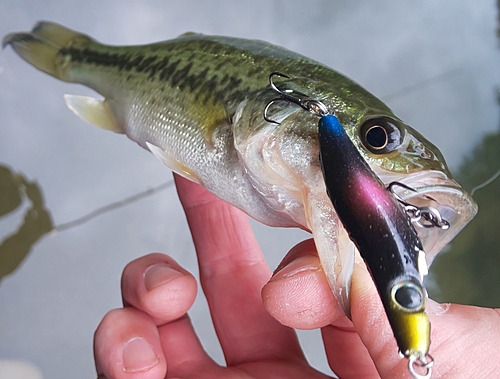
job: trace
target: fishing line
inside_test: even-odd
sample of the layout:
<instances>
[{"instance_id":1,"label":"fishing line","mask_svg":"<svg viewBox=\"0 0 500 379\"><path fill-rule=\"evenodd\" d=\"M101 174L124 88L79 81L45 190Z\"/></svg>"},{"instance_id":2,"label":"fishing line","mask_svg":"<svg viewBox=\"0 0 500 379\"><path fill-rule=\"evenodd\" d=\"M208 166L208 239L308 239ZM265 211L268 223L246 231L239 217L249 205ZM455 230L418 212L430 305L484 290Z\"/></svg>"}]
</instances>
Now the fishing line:
<instances>
[{"instance_id":1,"label":"fishing line","mask_svg":"<svg viewBox=\"0 0 500 379\"><path fill-rule=\"evenodd\" d=\"M476 191L485 187L490 184L500 176L500 168L493 176L484 182L474 187L471 191L471 196L473 196Z\"/></svg>"},{"instance_id":2,"label":"fishing line","mask_svg":"<svg viewBox=\"0 0 500 379\"><path fill-rule=\"evenodd\" d=\"M161 184L157 186L135 194L119 201L111 203L105 206L98 208L83 216L71 221L55 226L53 230L57 232L70 229L74 227L81 225L101 215L112 211L130 204L136 201L156 193L163 190L170 188L175 182L171 180Z\"/></svg>"},{"instance_id":3,"label":"fishing line","mask_svg":"<svg viewBox=\"0 0 500 379\"><path fill-rule=\"evenodd\" d=\"M439 82L444 81L450 78L458 75L463 72L463 68L455 68L435 76L416 83L392 93L381 97L382 100L387 101L391 101L418 91L426 87L430 87Z\"/></svg>"}]
</instances>

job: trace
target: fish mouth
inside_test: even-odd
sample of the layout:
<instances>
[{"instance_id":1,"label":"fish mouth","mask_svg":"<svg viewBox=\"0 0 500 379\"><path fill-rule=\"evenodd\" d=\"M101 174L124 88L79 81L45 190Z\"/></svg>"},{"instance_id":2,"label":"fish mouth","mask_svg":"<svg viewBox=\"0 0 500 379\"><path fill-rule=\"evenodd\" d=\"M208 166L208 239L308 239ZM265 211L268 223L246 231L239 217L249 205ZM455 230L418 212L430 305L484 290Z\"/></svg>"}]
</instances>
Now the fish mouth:
<instances>
[{"instance_id":1,"label":"fish mouth","mask_svg":"<svg viewBox=\"0 0 500 379\"><path fill-rule=\"evenodd\" d=\"M437 211L437 215L442 221L434 224L426 220L415 220L413 223L424 248L427 263L429 267L434 258L472 219L476 215L478 208L476 203L470 195L455 181L442 172L438 171L425 171L414 174L400 175L389 174L379 176L386 184L397 182L403 185L391 185L391 190L405 203L423 210Z\"/></svg>"}]
</instances>

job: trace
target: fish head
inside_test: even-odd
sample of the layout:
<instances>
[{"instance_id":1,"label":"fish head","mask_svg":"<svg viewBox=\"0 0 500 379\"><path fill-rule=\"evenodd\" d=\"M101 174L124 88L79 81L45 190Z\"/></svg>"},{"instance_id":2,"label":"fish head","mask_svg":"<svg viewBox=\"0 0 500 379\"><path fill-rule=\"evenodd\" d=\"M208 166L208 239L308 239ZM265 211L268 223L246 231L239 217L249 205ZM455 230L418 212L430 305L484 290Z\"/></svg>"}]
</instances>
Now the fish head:
<instances>
[{"instance_id":1,"label":"fish head","mask_svg":"<svg viewBox=\"0 0 500 379\"><path fill-rule=\"evenodd\" d=\"M408 212L420 238L426 255L427 266L431 264L434 258L471 220L477 212L477 205L473 199L453 178L442 154L438 148L414 129L403 122L389 111L382 113L378 108L376 112L362 117L351 130L351 138L372 169L386 186L391 190Z\"/></svg>"},{"instance_id":2,"label":"fish head","mask_svg":"<svg viewBox=\"0 0 500 379\"><path fill-rule=\"evenodd\" d=\"M429 266L437 254L470 222L477 212L477 205L471 196L454 180L443 155L437 147L421 134L396 116L391 109L380 100L357 84L342 76L322 81L299 77L281 82L281 89L306 94L311 98L323 102L330 112L336 115L359 152L382 182L388 187L395 182L400 185L391 185L391 190L412 215L416 216L411 209L422 210L423 217L412 217L416 229L426 254L426 261ZM317 132L317 119L300 110L294 113L288 107L277 115L284 125L297 125L312 134ZM315 156L318 151L318 147L314 145L309 147ZM425 218L434 217L436 222L430 222ZM296 126L287 128L294 130Z\"/></svg>"},{"instance_id":3,"label":"fish head","mask_svg":"<svg viewBox=\"0 0 500 379\"><path fill-rule=\"evenodd\" d=\"M421 134L398 118L383 102L357 84L342 76L337 76L320 81L315 78L295 76L291 79L279 79L276 84L281 90L304 94L323 103L331 113L336 115L353 143L373 171L401 202L402 206L412 206L421 210L427 215L437 215L442 221L442 227L435 226L424 218L413 217L414 225L422 244L427 266L431 264L434 258L472 219L477 212L477 205L470 195L453 179L444 157L438 148ZM280 124L275 126L264 120L263 113L266 104L277 96L268 88L253 93L241 106L234 117L235 127L235 142L242 157L248 155L247 166L258 165L254 172L273 176L273 184L279 183L279 188L285 188L291 193L305 192L300 188L308 187L307 192L323 196L323 200L316 199L318 204L324 202L325 189L319 165L318 117L285 102L277 102L268 116ZM299 210L291 215L303 229L312 230L310 213L308 222L301 215L308 213L306 203L311 201L304 197L296 196L305 207L289 207L286 212L291 213L290 209ZM345 275L337 273L333 277L346 279L336 287L348 287L350 273L347 269ZM326 218L323 211L321 224L334 223L335 213ZM331 232L340 241L339 232ZM350 262L338 265L344 267L351 266ZM318 244L320 239L315 232L315 239ZM287 197L280 193L280 197Z\"/></svg>"},{"instance_id":4,"label":"fish head","mask_svg":"<svg viewBox=\"0 0 500 379\"><path fill-rule=\"evenodd\" d=\"M424 217L412 217L416 229L426 254L426 261L429 266L437 254L470 222L477 212L477 205L471 196L454 180L443 155L438 148L420 133L397 117L389 107L375 96L348 78L335 76L320 83L309 78L300 78L285 84L294 90L303 93L308 93L310 97L324 103L330 112L336 115L359 152L382 182L388 187L395 182L401 185L392 185L391 189L395 196L412 212L410 206L423 211ZM425 219L430 216L442 220L439 227Z\"/></svg>"}]
</instances>

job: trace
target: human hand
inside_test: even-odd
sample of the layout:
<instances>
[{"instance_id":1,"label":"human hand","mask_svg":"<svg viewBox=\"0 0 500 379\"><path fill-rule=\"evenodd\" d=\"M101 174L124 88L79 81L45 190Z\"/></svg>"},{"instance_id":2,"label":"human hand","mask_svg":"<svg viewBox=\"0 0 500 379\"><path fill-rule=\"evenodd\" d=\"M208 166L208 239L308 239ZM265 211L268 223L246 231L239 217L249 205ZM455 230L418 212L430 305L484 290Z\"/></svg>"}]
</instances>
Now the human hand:
<instances>
[{"instance_id":1,"label":"human hand","mask_svg":"<svg viewBox=\"0 0 500 379\"><path fill-rule=\"evenodd\" d=\"M272 277L252 232L246 215L215 197L199 186L177 176L178 192L188 220L199 260L201 284L210 307L211 315L228 367L220 367L204 352L186 313L193 303L197 288L195 278L169 257L161 254L151 254L133 261L125 268L122 279L123 308L111 311L106 315L96 331L94 345L96 365L100 378L119 379L207 378L327 378L308 365L292 328L308 329L321 328L327 357L332 370L341 378L410 378L406 360L399 357L393 335L372 281L363 264L356 264L351 295L352 324L343 314L330 291L319 262L312 240L305 241L293 248L280 265L276 274ZM435 360L433 378L494 378L500 367L500 354L495 346L500 339L500 313L496 310L456 305L440 305L429 300L428 310L432 328L431 354Z\"/></svg>"}]
</instances>

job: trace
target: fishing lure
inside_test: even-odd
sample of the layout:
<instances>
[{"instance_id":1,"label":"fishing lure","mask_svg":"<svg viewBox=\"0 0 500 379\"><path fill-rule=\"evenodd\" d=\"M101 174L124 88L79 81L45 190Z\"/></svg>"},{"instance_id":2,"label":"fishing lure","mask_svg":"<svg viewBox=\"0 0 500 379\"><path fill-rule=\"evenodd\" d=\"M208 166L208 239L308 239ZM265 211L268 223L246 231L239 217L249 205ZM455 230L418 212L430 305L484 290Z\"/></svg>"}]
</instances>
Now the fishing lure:
<instances>
[{"instance_id":1,"label":"fishing lure","mask_svg":"<svg viewBox=\"0 0 500 379\"><path fill-rule=\"evenodd\" d=\"M329 114L321 117L319 124L320 156L328 194L343 224L367 265L375 283L393 331L401 353L409 360L409 370L417 378L430 378L433 359L428 353L430 342L430 324L425 313L425 305L427 293L423 284L423 276L427 271L423 249L419 238L407 214L392 194L388 191L361 157L338 120L335 116ZM416 373L415 365L424 366L428 372L423 376Z\"/></svg>"},{"instance_id":2,"label":"fishing lure","mask_svg":"<svg viewBox=\"0 0 500 379\"><path fill-rule=\"evenodd\" d=\"M321 167L328 195L342 223L367 265L375 284L387 315L400 351L408 360L408 369L415 378L426 379L431 377L434 360L428 353L430 344L430 324L425 311L427 293L423 283L423 277L427 272L425 256L421 242L412 222L420 222L422 216L426 222L426 227L438 226L445 228L449 226L436 209L422 209L405 202L394 193L393 186L404 184L392 183L387 189L384 185L359 153L336 116L330 113L327 107L321 102L290 90L281 91L273 81L274 76L289 77L275 71L269 78L271 88L281 96L269 102L264 110L264 118L269 122L276 123L269 115L269 110L275 102L282 101L293 103L319 117L318 125ZM371 125L366 132L375 145L381 146L388 142L381 126ZM423 368L424 374L417 372Z\"/></svg>"}]
</instances>

